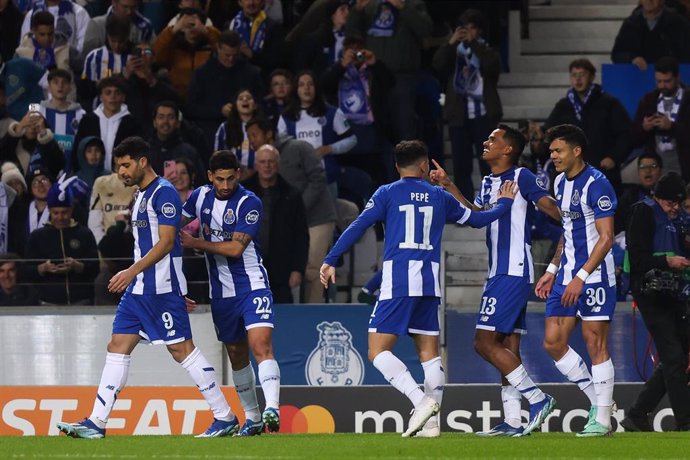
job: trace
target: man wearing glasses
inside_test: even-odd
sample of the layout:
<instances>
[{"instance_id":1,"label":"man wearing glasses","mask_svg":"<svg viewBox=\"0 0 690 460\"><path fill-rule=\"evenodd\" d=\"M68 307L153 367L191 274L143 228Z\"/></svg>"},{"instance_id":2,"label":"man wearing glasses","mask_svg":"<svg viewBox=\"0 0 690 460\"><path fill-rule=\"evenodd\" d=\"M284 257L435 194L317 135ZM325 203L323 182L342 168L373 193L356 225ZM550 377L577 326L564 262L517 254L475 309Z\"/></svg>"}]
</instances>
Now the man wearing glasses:
<instances>
[{"instance_id":1,"label":"man wearing glasses","mask_svg":"<svg viewBox=\"0 0 690 460\"><path fill-rule=\"evenodd\" d=\"M653 431L649 416L667 392L672 407L678 431L690 431L690 389L688 385L688 345L686 305L690 285L683 273L689 269L688 249L682 236L687 227L684 223L688 217L681 205L686 197L686 184L676 172L670 172L659 179L654 188L653 197L645 198L634 206L626 235L630 262L631 289L646 326L653 338L660 360L659 364L630 409L626 411L627 417L620 423L628 431Z\"/></svg>"},{"instance_id":2,"label":"man wearing glasses","mask_svg":"<svg viewBox=\"0 0 690 460\"><path fill-rule=\"evenodd\" d=\"M627 229L631 214L633 205L644 198L651 197L654 187L663 173L663 161L658 153L651 151L644 151L637 159L638 184L627 186L619 198L619 204L614 218L615 234L619 234Z\"/></svg>"}]
</instances>

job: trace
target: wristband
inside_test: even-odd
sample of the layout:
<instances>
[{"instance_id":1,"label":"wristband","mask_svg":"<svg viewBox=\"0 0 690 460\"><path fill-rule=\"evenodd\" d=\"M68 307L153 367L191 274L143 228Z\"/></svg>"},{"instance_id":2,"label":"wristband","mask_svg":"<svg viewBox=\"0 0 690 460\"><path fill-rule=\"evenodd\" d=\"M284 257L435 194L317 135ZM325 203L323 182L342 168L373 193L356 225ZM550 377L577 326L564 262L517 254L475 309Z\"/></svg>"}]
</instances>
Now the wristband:
<instances>
[{"instance_id":1,"label":"wristband","mask_svg":"<svg viewBox=\"0 0 690 460\"><path fill-rule=\"evenodd\" d=\"M585 270L583 269L581 269L577 272L576 277L582 280L583 282L586 281L586 280L590 274Z\"/></svg>"},{"instance_id":2,"label":"wristband","mask_svg":"<svg viewBox=\"0 0 690 460\"><path fill-rule=\"evenodd\" d=\"M546 272L552 274L552 275L556 275L558 271L558 267L556 264L552 263L550 263L546 269Z\"/></svg>"}]
</instances>

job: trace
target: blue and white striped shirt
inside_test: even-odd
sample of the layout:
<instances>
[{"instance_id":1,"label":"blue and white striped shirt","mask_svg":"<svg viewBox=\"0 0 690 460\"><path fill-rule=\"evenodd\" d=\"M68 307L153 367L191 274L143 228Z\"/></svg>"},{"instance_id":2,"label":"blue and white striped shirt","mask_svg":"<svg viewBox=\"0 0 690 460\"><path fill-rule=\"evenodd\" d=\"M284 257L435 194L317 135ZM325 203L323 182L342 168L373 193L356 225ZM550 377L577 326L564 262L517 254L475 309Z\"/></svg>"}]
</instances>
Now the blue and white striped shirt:
<instances>
[{"instance_id":1,"label":"blue and white striped shirt","mask_svg":"<svg viewBox=\"0 0 690 460\"><path fill-rule=\"evenodd\" d=\"M81 78L96 82L103 78L112 76L117 74L121 74L126 66L128 55L114 53L104 45L89 52L85 60Z\"/></svg>"},{"instance_id":2,"label":"blue and white striped shirt","mask_svg":"<svg viewBox=\"0 0 690 460\"><path fill-rule=\"evenodd\" d=\"M261 251L257 239L261 223L262 207L261 201L255 194L238 184L236 189L226 201L218 198L212 185L205 185L194 190L185 203L183 209L183 216L190 218L199 218L202 236L207 241L214 242L231 241L234 232L245 233L253 238L240 257L234 258L217 254L205 253L209 277L211 299L227 298L244 295L256 290L269 288L268 276L262 262Z\"/></svg>"}]
</instances>

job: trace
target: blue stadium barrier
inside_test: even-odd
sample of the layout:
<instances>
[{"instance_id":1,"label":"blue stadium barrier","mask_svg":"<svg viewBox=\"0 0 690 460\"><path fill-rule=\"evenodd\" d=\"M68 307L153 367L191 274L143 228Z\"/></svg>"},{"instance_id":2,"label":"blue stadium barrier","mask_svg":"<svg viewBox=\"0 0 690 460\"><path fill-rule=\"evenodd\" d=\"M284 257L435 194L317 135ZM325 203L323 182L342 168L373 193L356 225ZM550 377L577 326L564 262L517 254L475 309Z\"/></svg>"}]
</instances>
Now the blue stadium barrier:
<instances>
[{"instance_id":1,"label":"blue stadium barrier","mask_svg":"<svg viewBox=\"0 0 690 460\"><path fill-rule=\"evenodd\" d=\"M638 104L642 96L656 88L654 73L654 67L650 65L646 71L639 70L634 64L603 64L601 71L602 84L604 91L614 96L620 100L628 112L631 118L634 117ZM690 64L684 64L680 66L681 81L690 82Z\"/></svg>"}]
</instances>

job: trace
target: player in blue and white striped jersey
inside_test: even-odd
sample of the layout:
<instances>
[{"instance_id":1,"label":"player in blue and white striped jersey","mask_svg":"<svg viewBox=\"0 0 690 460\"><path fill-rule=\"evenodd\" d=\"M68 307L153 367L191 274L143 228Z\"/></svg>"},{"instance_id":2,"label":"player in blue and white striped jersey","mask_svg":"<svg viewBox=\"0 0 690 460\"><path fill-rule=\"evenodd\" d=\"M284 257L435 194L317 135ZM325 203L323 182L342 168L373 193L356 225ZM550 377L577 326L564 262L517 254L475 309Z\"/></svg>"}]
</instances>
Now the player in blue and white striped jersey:
<instances>
[{"instance_id":1,"label":"player in blue and white striped jersey","mask_svg":"<svg viewBox=\"0 0 690 460\"><path fill-rule=\"evenodd\" d=\"M588 421L578 437L605 436L612 430L610 420L613 403L614 369L607 347L609 324L613 317L616 299L616 284L612 251L614 228L613 222L617 199L612 186L601 172L584 162L583 156L588 146L585 134L579 127L572 125L558 125L547 131L547 141L550 145L551 159L559 174L554 183L554 192L562 215L563 235L559 248L547 270L537 284L535 291L538 296L546 299L545 347L561 373L578 386L590 398L591 406ZM582 320L582 332L592 364L591 375L581 357L567 344L578 317Z\"/></svg>"},{"instance_id":2,"label":"player in blue and white striped jersey","mask_svg":"<svg viewBox=\"0 0 690 460\"><path fill-rule=\"evenodd\" d=\"M262 202L256 195L238 183L241 176L239 159L230 151L222 150L214 153L209 160L208 180L212 183L194 190L183 206L184 224L195 218L199 218L202 237L197 238L185 232L181 232L182 246L205 252L210 283L211 308L218 340L225 344L233 370L233 381L246 415L246 422L239 435L256 435L262 432L265 424L269 431L279 431L279 408L280 370L272 352L273 301L257 238L261 224ZM255 388L255 374L249 359L250 348L258 364L258 374L266 402L266 410L260 414ZM271 146L263 146L259 149L276 149Z\"/></svg>"},{"instance_id":3,"label":"player in blue and white striped jersey","mask_svg":"<svg viewBox=\"0 0 690 460\"><path fill-rule=\"evenodd\" d=\"M439 409L445 380L438 349L440 290L440 252L443 229L447 222L483 227L498 218L509 210L516 192L511 181L504 183L497 205L487 212L473 212L443 189L432 185L426 181L429 174L429 161L427 149L421 141L403 141L395 147L396 166L400 174L400 180L381 187L375 192L360 215L344 232L326 257L320 271L322 284L327 288L329 281L335 282L335 263L363 234L367 228L378 222L384 222L385 232L382 277L380 292L369 323L369 359L391 384L409 398L416 410L403 437L414 436ZM424 392L420 390L407 368L391 351L398 336L409 333L415 342L425 375ZM439 431L437 426L428 436L438 436Z\"/></svg>"},{"instance_id":4,"label":"player in blue and white striped jersey","mask_svg":"<svg viewBox=\"0 0 690 460\"><path fill-rule=\"evenodd\" d=\"M515 166L525 144L524 136L518 131L506 125L499 125L484 143L482 158L491 167L491 173L483 178L480 191L473 205L469 203L439 165L431 174L432 180L439 183L467 206L475 210L490 209L496 204L498 191L504 181L509 180L518 183L519 191L509 212L487 226L486 240L489 256L488 278L481 301L474 339L475 350L501 372L502 380L501 390L504 412L504 421L487 431L478 432L478 436L518 436L527 434L538 427L555 407L555 402L551 396L545 394L535 385L522 364L520 353L520 335L526 333L526 308L534 277L531 249L531 228L534 222L535 206L553 218L560 221L560 215L554 199L549 195L541 181L528 169ZM520 402L523 395L530 403L530 418L524 430L521 423Z\"/></svg>"},{"instance_id":5,"label":"player in blue and white striped jersey","mask_svg":"<svg viewBox=\"0 0 690 460\"><path fill-rule=\"evenodd\" d=\"M106 425L118 394L126 384L131 354L142 337L154 344L165 344L172 356L190 375L213 411L214 421L207 431L197 437L215 437L233 434L239 427L238 420L233 414L222 392L214 369L193 342L185 297L186 282L182 269L182 250L178 236L181 226L182 203L174 186L155 174L149 162L150 146L141 137L125 138L113 151L118 175L128 187L136 184L139 188L132 211L132 224L134 239L134 262L130 267L115 274L109 282L108 289L115 294L125 291L117 308L105 364L91 416L78 423L57 423L58 429L70 436L82 438L101 438L105 436Z\"/></svg>"}]
</instances>

